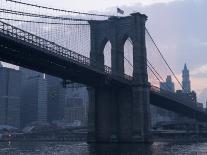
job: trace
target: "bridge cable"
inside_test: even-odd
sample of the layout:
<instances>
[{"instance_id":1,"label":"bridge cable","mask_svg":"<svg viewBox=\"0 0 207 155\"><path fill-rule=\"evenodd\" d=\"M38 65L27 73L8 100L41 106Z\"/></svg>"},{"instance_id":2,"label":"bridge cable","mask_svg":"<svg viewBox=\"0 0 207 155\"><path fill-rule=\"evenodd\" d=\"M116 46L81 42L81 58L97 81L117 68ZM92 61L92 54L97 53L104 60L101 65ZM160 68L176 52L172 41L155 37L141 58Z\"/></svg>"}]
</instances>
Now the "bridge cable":
<instances>
[{"instance_id":1,"label":"bridge cable","mask_svg":"<svg viewBox=\"0 0 207 155\"><path fill-rule=\"evenodd\" d=\"M175 78L177 82L178 82L182 89L184 87L182 85L175 74L168 63L167 62L160 50L154 40L151 35L147 29L148 28L145 28L147 33L155 46L159 53L162 58L166 64L167 66L168 67Z\"/></svg>"},{"instance_id":2,"label":"bridge cable","mask_svg":"<svg viewBox=\"0 0 207 155\"><path fill-rule=\"evenodd\" d=\"M162 77L157 71L153 65L152 65L148 59L147 60L147 61L152 68L155 72L161 79L163 82L165 81ZM132 67L134 68L134 66L129 62L130 61L125 58ZM131 44L133 44L130 38L129 40Z\"/></svg>"},{"instance_id":3,"label":"bridge cable","mask_svg":"<svg viewBox=\"0 0 207 155\"><path fill-rule=\"evenodd\" d=\"M162 76L158 73L154 66L152 65L148 59L147 60L148 64L152 67L155 72L160 78L163 82L165 81Z\"/></svg>"},{"instance_id":4,"label":"bridge cable","mask_svg":"<svg viewBox=\"0 0 207 155\"><path fill-rule=\"evenodd\" d=\"M26 20L16 19L8 18L4 18L0 17L0 19L10 21L22 22L29 23L44 24L59 25L75 26L84 25L90 25L88 24L80 24L82 23L78 24L71 24L73 23L69 24L65 23L51 22L52 23L48 22L42 22L38 21Z\"/></svg>"},{"instance_id":5,"label":"bridge cable","mask_svg":"<svg viewBox=\"0 0 207 155\"><path fill-rule=\"evenodd\" d=\"M147 66L157 79L160 83L166 82L165 81L162 76L158 73L154 66L152 65L148 59L147 60L147 64L148 62ZM134 69L134 67L126 57L123 58L126 60ZM167 84L167 87L166 86L166 85L163 87L167 88L169 90L170 90L170 88ZM129 39L130 43L133 44L131 39Z\"/></svg>"},{"instance_id":6,"label":"bridge cable","mask_svg":"<svg viewBox=\"0 0 207 155\"><path fill-rule=\"evenodd\" d=\"M0 8L0 12L7 13L7 14L11 14L23 16L36 17L42 18L53 19L69 20L76 21L89 21L85 19L72 18L64 17L56 16L52 16L40 14L31 13L25 12L17 11L6 9L4 9Z\"/></svg>"},{"instance_id":7,"label":"bridge cable","mask_svg":"<svg viewBox=\"0 0 207 155\"><path fill-rule=\"evenodd\" d=\"M14 0L5 0L7 1L20 4L30 6L44 9L56 11L68 13L70 13L82 15L96 16L105 17L114 17L111 15L107 15L101 14L91 13L81 12L68 10L60 9L49 7L38 5L30 3L23 2Z\"/></svg>"}]
</instances>

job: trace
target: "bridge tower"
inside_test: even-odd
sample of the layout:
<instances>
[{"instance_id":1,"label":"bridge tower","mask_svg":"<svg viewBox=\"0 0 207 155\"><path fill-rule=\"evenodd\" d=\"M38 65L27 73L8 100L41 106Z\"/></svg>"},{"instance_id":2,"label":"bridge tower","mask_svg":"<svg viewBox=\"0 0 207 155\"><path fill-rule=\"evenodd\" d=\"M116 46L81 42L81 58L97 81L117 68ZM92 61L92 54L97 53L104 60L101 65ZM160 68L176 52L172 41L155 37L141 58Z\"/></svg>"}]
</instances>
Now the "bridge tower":
<instances>
[{"instance_id":1,"label":"bridge tower","mask_svg":"<svg viewBox=\"0 0 207 155\"><path fill-rule=\"evenodd\" d=\"M133 81L134 85L130 86L116 86L107 82L95 88L89 88L89 108L88 141L91 142L145 142L149 140L149 129L150 125L149 108L149 90L147 68L145 38L145 23L147 19L145 15L138 13L134 13L127 17L112 17L104 21L90 21L91 33L91 49L90 56L93 61L90 65L94 65L103 70L104 70L104 48L108 40L111 44L111 53L112 75L117 76L124 76L124 44L129 37L132 41L133 47Z\"/></svg>"}]
</instances>

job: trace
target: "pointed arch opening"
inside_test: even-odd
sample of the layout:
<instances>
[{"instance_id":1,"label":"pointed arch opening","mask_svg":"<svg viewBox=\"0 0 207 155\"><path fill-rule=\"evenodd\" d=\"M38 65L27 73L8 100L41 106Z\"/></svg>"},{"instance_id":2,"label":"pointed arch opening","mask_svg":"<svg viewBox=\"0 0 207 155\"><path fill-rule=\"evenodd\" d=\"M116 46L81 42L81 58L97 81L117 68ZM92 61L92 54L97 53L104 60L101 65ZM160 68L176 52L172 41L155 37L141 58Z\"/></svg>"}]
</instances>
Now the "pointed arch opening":
<instances>
[{"instance_id":1,"label":"pointed arch opening","mask_svg":"<svg viewBox=\"0 0 207 155\"><path fill-rule=\"evenodd\" d=\"M133 45L132 41L130 37L127 37L123 40L125 40L124 45L124 74L131 76L133 76Z\"/></svg>"},{"instance_id":2,"label":"pointed arch opening","mask_svg":"<svg viewBox=\"0 0 207 155\"><path fill-rule=\"evenodd\" d=\"M111 68L112 67L111 52L112 47L110 41L107 41L105 44L103 51L104 57L104 65L110 67Z\"/></svg>"}]
</instances>

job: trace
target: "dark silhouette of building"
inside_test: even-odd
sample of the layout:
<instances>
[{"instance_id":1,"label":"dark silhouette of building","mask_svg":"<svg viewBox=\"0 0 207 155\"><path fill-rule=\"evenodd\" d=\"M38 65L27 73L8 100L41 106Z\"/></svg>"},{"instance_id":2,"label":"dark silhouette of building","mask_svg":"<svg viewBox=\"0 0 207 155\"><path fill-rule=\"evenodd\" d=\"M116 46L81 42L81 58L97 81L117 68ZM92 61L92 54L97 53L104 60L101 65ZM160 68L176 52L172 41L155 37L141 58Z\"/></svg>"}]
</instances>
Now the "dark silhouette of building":
<instances>
[{"instance_id":1,"label":"dark silhouette of building","mask_svg":"<svg viewBox=\"0 0 207 155\"><path fill-rule=\"evenodd\" d=\"M171 92L175 92L174 82L173 84L172 79L170 75L168 75L166 79L166 82L161 82L160 85L160 89L162 90L166 90Z\"/></svg>"},{"instance_id":2,"label":"dark silhouette of building","mask_svg":"<svg viewBox=\"0 0 207 155\"><path fill-rule=\"evenodd\" d=\"M157 107L152 105L150 105L151 115L151 119L152 127L154 127L158 125L159 123L175 121L177 117L177 115L173 112L166 110L162 108ZM161 91L168 91L174 93L175 91L174 82L173 84L172 79L170 75L168 75L166 79L166 82L160 82L160 87Z\"/></svg>"},{"instance_id":3,"label":"dark silhouette of building","mask_svg":"<svg viewBox=\"0 0 207 155\"><path fill-rule=\"evenodd\" d=\"M47 103L48 111L48 121L51 122L55 120L62 120L64 117L64 110L66 98L66 88L63 88L62 83L62 79L48 75L46 75L46 77L48 84L48 96L47 94L48 100L48 105Z\"/></svg>"},{"instance_id":4,"label":"dark silhouette of building","mask_svg":"<svg viewBox=\"0 0 207 155\"><path fill-rule=\"evenodd\" d=\"M87 124L88 106L88 93L87 88L82 85L76 83L68 85L70 86L69 87L68 89L67 87L66 103L64 111L64 119L69 122L71 123L75 121L80 121L81 125L85 125Z\"/></svg>"},{"instance_id":5,"label":"dark silhouette of building","mask_svg":"<svg viewBox=\"0 0 207 155\"><path fill-rule=\"evenodd\" d=\"M21 69L23 73L22 85L22 89L21 94L22 92L21 100L22 104L21 117L21 127L23 127L35 121L42 122L46 122L47 120L47 81L42 73L35 72L30 70L21 68Z\"/></svg>"},{"instance_id":6,"label":"dark silhouette of building","mask_svg":"<svg viewBox=\"0 0 207 155\"><path fill-rule=\"evenodd\" d=\"M5 125L10 125L19 128L20 126L20 91L19 91L21 87L21 74L22 76L21 71L3 67L0 63L0 124Z\"/></svg>"},{"instance_id":7,"label":"dark silhouette of building","mask_svg":"<svg viewBox=\"0 0 207 155\"><path fill-rule=\"evenodd\" d=\"M190 93L191 92L191 88L190 84L191 86L190 82L189 71L187 68L187 66L185 63L184 68L182 72L182 84L183 88L182 88L184 93Z\"/></svg>"},{"instance_id":8,"label":"dark silhouette of building","mask_svg":"<svg viewBox=\"0 0 207 155\"><path fill-rule=\"evenodd\" d=\"M192 101L196 103L197 101L197 96L195 91L191 91L191 85L190 80L189 69L188 71L187 66L185 63L184 68L182 72L182 90L177 90L176 93L177 96L187 101Z\"/></svg>"}]
</instances>

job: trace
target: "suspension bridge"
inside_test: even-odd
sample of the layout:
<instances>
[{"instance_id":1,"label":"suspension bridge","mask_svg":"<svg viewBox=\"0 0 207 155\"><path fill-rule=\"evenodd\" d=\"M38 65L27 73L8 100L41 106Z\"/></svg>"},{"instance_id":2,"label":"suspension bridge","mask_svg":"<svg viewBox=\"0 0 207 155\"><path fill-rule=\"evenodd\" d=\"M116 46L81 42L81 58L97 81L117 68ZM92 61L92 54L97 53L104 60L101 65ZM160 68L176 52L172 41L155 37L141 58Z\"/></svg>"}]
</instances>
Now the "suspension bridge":
<instances>
[{"instance_id":1,"label":"suspension bridge","mask_svg":"<svg viewBox=\"0 0 207 155\"><path fill-rule=\"evenodd\" d=\"M175 74L145 26L147 16L139 13L134 13L128 16L117 16L93 13L86 13L66 10L49 7L13 0L1 0L0 7L0 60L6 62L55 76L59 77L65 80L69 80L87 85L88 87L90 101L89 110L88 141L105 142L133 142L148 141L150 137L150 128L149 105L151 104L203 122L207 121L207 113L197 108L196 103L177 96L173 93L162 90L158 87L159 83L164 81L163 75L171 75L177 83L177 87L182 89L182 85Z\"/></svg>"}]
</instances>

